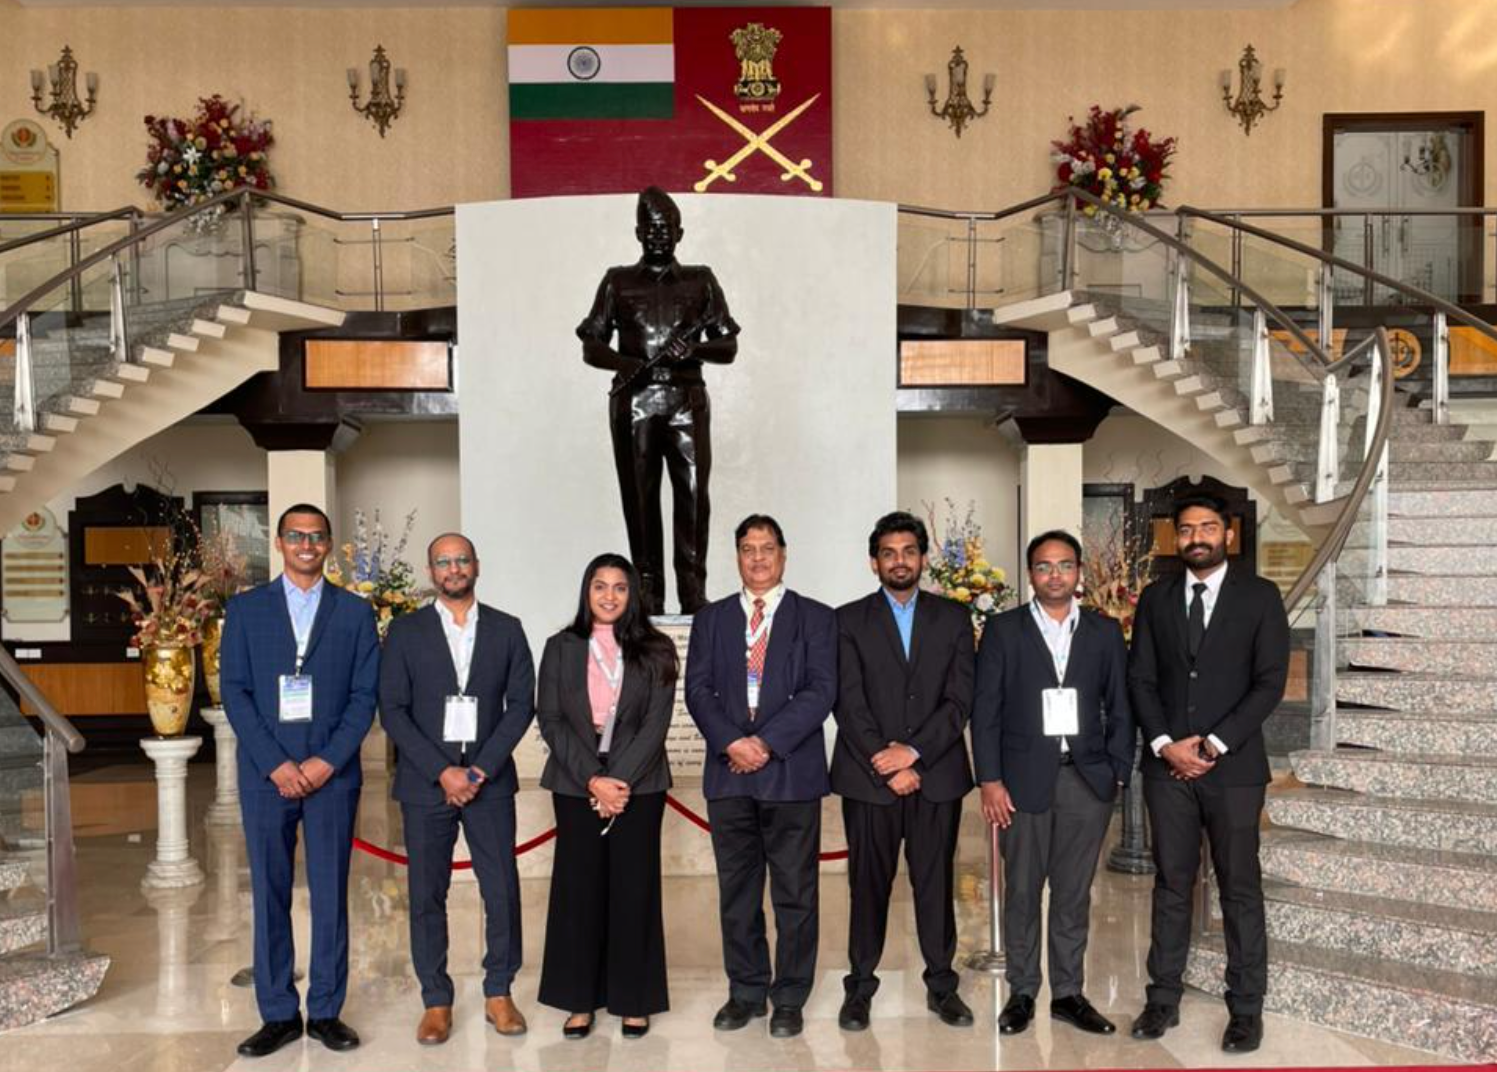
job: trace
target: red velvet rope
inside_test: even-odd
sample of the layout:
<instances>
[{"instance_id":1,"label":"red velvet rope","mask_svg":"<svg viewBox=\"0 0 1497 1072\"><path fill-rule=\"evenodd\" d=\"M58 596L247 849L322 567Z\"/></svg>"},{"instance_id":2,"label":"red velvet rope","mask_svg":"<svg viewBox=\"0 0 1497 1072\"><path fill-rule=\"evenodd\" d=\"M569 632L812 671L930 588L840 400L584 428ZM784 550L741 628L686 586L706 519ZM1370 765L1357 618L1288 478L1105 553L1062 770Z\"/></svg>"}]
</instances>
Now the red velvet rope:
<instances>
[{"instance_id":1,"label":"red velvet rope","mask_svg":"<svg viewBox=\"0 0 1497 1072\"><path fill-rule=\"evenodd\" d=\"M382 860L405 866L409 861L408 856L399 854L356 837L351 841L354 848ZM665 800L671 808L701 830L710 833L711 824L668 793ZM515 846L514 855L518 857L552 840L557 832L554 827L531 839ZM848 858L848 851L844 850L819 853L819 861L834 861ZM457 861L450 866L455 871L472 869L472 861Z\"/></svg>"}]
</instances>

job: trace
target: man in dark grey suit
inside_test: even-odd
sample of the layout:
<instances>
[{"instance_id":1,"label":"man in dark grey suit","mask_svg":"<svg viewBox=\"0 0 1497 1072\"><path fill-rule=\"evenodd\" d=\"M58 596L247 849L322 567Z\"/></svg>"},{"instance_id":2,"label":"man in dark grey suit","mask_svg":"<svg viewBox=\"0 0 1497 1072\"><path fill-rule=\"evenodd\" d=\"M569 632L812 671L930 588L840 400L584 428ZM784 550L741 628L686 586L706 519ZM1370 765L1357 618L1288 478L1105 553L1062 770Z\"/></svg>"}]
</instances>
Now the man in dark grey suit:
<instances>
[{"instance_id":1,"label":"man in dark grey suit","mask_svg":"<svg viewBox=\"0 0 1497 1072\"><path fill-rule=\"evenodd\" d=\"M1135 736L1127 696L1126 651L1119 623L1093 611L1081 609L1075 597L1082 563L1081 544L1069 533L1053 530L1031 540L1026 555L1034 601L998 616L987 625L978 654L973 740L985 818L1002 828L1002 852L1006 870L1004 928L1008 949L1006 976L1011 994L998 1020L1001 1034L1017 1034L1029 1027L1041 981L1039 948L1042 895L1047 881L1051 890L1047 938L1052 1017L1094 1034L1112 1034L1116 1029L1084 996L1084 959L1088 936L1091 886L1118 787L1129 781Z\"/></svg>"},{"instance_id":2,"label":"man in dark grey suit","mask_svg":"<svg viewBox=\"0 0 1497 1072\"><path fill-rule=\"evenodd\" d=\"M460 534L444 534L428 547L428 561L437 596L434 604L393 622L386 640L380 678L381 720L399 752L392 796L401 803L408 857L412 957L426 1010L416 1032L420 1044L444 1043L451 1031L454 988L446 969L448 944L446 904L454 846L460 825L469 846L484 906L486 937L484 990L486 1018L502 1036L524 1034L527 1024L510 997L510 986L521 964L521 920L518 876L514 858L516 773L511 754L533 718L535 676L530 651L519 619L476 601L479 564L472 542Z\"/></svg>"}]
</instances>

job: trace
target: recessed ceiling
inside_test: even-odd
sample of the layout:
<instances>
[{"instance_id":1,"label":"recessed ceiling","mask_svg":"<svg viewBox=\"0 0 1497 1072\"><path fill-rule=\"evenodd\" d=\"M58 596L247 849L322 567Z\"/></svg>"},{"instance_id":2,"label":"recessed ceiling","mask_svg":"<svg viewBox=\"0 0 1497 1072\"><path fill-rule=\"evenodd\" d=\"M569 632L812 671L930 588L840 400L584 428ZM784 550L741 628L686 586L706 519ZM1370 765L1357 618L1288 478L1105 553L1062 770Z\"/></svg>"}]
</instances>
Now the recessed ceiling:
<instances>
[{"instance_id":1,"label":"recessed ceiling","mask_svg":"<svg viewBox=\"0 0 1497 1072\"><path fill-rule=\"evenodd\" d=\"M987 11L998 10L1191 10L1274 9L1286 8L1298 0L816 0L756 0L755 6L828 6L838 8L932 9ZM602 7L659 6L632 0L481 0L301 0L173 0L15 0L23 8L140 7L244 8L255 7L332 9L337 8L385 8L430 9L460 7ZM674 7L736 6L710 0L675 0Z\"/></svg>"}]
</instances>

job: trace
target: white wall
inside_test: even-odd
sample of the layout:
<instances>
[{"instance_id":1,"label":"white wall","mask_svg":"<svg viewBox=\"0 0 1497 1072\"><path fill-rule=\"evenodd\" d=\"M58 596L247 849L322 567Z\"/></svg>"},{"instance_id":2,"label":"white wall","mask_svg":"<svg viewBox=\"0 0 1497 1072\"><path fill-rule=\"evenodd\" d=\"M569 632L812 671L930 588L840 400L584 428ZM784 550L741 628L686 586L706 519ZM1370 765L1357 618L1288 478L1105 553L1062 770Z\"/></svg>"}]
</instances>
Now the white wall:
<instances>
[{"instance_id":1,"label":"white wall","mask_svg":"<svg viewBox=\"0 0 1497 1072\"><path fill-rule=\"evenodd\" d=\"M986 418L907 416L898 420L898 505L926 519L926 503L934 506L937 526L945 526L948 510L944 499L953 499L960 521L970 503L975 504L975 516L982 529L989 561L1005 570L1011 584L1017 579L1016 569L1021 559L1017 491L1019 483L1020 454L1011 441Z\"/></svg>"},{"instance_id":2,"label":"white wall","mask_svg":"<svg viewBox=\"0 0 1497 1072\"><path fill-rule=\"evenodd\" d=\"M720 597L738 587L731 532L738 519L754 510L774 514L785 527L790 549L787 582L830 603L853 598L868 589L865 536L875 518L895 505L895 215L893 205L836 200L723 196L679 198L686 236L678 252L681 262L711 265L743 330L735 364L706 371L713 407L712 529L708 565L709 594ZM566 621L583 565L600 550L628 548L606 426L608 374L584 365L574 328L587 312L605 268L638 259L633 195L465 205L458 209L462 494L466 527L481 546L510 546L516 573L507 604L524 618L534 646ZM673 580L666 605L676 606Z\"/></svg>"}]
</instances>

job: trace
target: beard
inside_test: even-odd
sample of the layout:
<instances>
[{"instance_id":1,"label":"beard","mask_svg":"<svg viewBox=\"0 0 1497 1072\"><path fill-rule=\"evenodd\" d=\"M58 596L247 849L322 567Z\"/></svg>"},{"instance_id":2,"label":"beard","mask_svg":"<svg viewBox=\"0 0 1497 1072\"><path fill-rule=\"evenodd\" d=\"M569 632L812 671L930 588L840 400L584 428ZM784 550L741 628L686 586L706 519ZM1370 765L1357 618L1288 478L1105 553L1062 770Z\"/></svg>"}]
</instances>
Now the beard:
<instances>
[{"instance_id":1,"label":"beard","mask_svg":"<svg viewBox=\"0 0 1497 1072\"><path fill-rule=\"evenodd\" d=\"M908 591L916 587L920 581L920 572L912 570L902 577L898 577L893 574L880 574L880 581L886 587L894 591L903 592Z\"/></svg>"}]
</instances>

